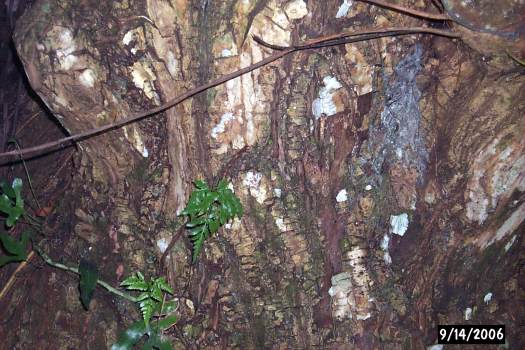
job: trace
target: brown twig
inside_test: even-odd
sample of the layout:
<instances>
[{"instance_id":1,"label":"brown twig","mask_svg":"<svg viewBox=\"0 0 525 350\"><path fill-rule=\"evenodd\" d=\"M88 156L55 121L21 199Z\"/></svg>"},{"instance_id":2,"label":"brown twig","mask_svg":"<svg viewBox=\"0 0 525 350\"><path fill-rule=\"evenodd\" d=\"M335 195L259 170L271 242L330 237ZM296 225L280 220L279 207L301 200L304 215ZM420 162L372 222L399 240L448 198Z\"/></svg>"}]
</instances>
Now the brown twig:
<instances>
[{"instance_id":1,"label":"brown twig","mask_svg":"<svg viewBox=\"0 0 525 350\"><path fill-rule=\"evenodd\" d=\"M27 121L26 121L17 129L15 133L15 137L29 125L29 124L43 111L39 110L29 117Z\"/></svg>"},{"instance_id":2,"label":"brown twig","mask_svg":"<svg viewBox=\"0 0 525 350\"><path fill-rule=\"evenodd\" d=\"M182 236L184 232L185 228L185 224L182 224L177 231L176 235L172 236L172 238L168 246L164 252L160 259L159 266L160 264L160 271L164 270L165 265L165 261L167 256L168 255L175 244Z\"/></svg>"},{"instance_id":3,"label":"brown twig","mask_svg":"<svg viewBox=\"0 0 525 350\"><path fill-rule=\"evenodd\" d=\"M378 6L383 7L387 9L403 13L417 17L422 18L429 20L435 20L439 21L454 20L445 14L435 14L408 8L398 5L379 0L357 0L359 1L369 3Z\"/></svg>"},{"instance_id":4,"label":"brown twig","mask_svg":"<svg viewBox=\"0 0 525 350\"><path fill-rule=\"evenodd\" d=\"M4 297L14 283L17 274L27 266L29 262L33 257L35 252L31 251L28 255L26 259L27 260L22 261L10 277L6 284L5 285L0 292L0 300Z\"/></svg>"},{"instance_id":5,"label":"brown twig","mask_svg":"<svg viewBox=\"0 0 525 350\"><path fill-rule=\"evenodd\" d=\"M166 110L197 94L269 64L287 55L297 51L314 49L326 46L334 46L357 41L367 40L378 37L425 33L455 38L460 36L453 32L430 28L418 27L413 28L387 28L381 29L338 34L322 37L308 41L303 44L285 48L256 63L223 76L210 82L194 88L157 107L151 109L147 111L135 113L114 123L95 128L67 137L58 140L27 148L8 152L0 153L0 158L27 155L35 156L54 149L58 147L67 147L72 145L67 143L74 141L80 141L106 132L157 114ZM265 45L270 47L274 45L269 44ZM0 164L8 162L3 160Z\"/></svg>"}]
</instances>

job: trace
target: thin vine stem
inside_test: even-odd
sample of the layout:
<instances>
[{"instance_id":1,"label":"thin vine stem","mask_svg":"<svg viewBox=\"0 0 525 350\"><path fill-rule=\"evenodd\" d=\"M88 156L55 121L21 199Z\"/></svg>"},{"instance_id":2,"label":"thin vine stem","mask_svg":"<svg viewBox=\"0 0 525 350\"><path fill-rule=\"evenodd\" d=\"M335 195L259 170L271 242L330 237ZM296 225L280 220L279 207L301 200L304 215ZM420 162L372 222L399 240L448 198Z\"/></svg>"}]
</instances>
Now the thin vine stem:
<instances>
[{"instance_id":1,"label":"thin vine stem","mask_svg":"<svg viewBox=\"0 0 525 350\"><path fill-rule=\"evenodd\" d=\"M78 268L68 266L64 264L53 261L37 244L33 244L33 248L44 261L44 262L53 267L80 275ZM97 279L97 283L111 293L128 300L132 302L137 302L138 300L137 298L132 296L113 287L109 284L103 280Z\"/></svg>"},{"instance_id":2,"label":"thin vine stem","mask_svg":"<svg viewBox=\"0 0 525 350\"><path fill-rule=\"evenodd\" d=\"M384 28L354 32L343 32L338 34L316 38L308 41L305 43L278 50L269 56L244 68L238 70L220 77L205 84L196 87L172 99L161 105L146 111L136 113L112 123L78 133L61 139L22 149L8 152L0 153L0 165L10 161L4 158L29 154L34 156L62 148L71 146L73 141L81 141L94 136L99 135L118 128L161 113L202 92L267 65L297 51L316 49L327 46L336 46L352 42L363 41L386 36L395 36L413 34L428 34L442 36L452 38L461 38L460 34L445 30L423 27L393 27L391 28ZM278 46L267 44L276 48Z\"/></svg>"},{"instance_id":3,"label":"thin vine stem","mask_svg":"<svg viewBox=\"0 0 525 350\"><path fill-rule=\"evenodd\" d=\"M29 187L34 200L40 210L42 209L38 200L35 193L29 173L26 163L22 155L22 153L20 153L19 156L23 166L28 182ZM16 138L12 138L9 142L11 142L15 144L19 152L21 151L21 148Z\"/></svg>"}]
</instances>

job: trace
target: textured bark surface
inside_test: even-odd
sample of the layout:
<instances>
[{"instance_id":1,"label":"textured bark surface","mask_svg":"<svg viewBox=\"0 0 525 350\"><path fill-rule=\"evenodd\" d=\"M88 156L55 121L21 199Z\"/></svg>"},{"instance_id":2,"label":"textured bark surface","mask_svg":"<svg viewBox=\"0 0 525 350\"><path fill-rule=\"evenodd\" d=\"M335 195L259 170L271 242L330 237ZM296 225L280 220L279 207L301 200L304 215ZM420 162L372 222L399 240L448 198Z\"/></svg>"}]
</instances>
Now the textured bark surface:
<instances>
[{"instance_id":1,"label":"textured bark surface","mask_svg":"<svg viewBox=\"0 0 525 350\"><path fill-rule=\"evenodd\" d=\"M181 320L170 335L176 348L245 348L422 349L435 344L437 324L506 324L509 349L525 348L524 330L523 239L525 212L525 94L523 69L511 61L505 50L519 56L524 40L500 38L494 33L483 33L502 44L499 51L475 41L477 33L455 25L452 29L465 32L469 45L443 38L404 36L297 53L199 95L158 116L79 143L74 181L62 209L71 216L56 219L71 226L70 236L50 246L50 254L74 260L82 256L98 263L104 278L116 285L124 276L138 269L152 275L166 272L181 303ZM15 42L32 86L68 132L74 133L121 119L131 112L151 108L211 79L257 62L272 52L250 40L252 34L276 45L288 45L310 38L363 27L419 25L422 21L355 1L347 10L339 1L201 1L171 0L75 2L38 0L18 23ZM6 348L106 348L115 340L116 334L138 316L131 305L97 290L92 310L82 313L74 279L47 268L33 280L43 287L30 293L33 302L46 305L28 316L13 294L12 303L20 308L22 322L10 332ZM175 231L176 215L184 206L194 178L212 180L225 173L244 206L245 214L207 242L197 265L191 266L189 241L180 239L170 253L166 271L157 271L159 259ZM404 1L403 5L421 8L423 1Z\"/></svg>"}]
</instances>

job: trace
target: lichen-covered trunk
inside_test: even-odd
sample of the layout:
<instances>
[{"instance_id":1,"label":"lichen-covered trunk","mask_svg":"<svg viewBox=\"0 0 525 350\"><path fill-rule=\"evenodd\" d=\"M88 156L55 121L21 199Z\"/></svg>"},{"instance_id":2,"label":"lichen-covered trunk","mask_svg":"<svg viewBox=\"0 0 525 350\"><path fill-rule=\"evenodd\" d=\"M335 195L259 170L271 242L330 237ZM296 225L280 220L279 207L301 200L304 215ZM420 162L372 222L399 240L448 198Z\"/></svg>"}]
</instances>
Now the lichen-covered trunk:
<instances>
[{"instance_id":1,"label":"lichen-covered trunk","mask_svg":"<svg viewBox=\"0 0 525 350\"><path fill-rule=\"evenodd\" d=\"M525 77L503 52L488 64L479 53L451 39L405 36L299 52L195 96L162 114L78 143L75 184L68 199L74 209L72 236L60 249L73 258L85 257L97 263L105 279L115 284L137 269L150 275L167 273L181 303L181 320L170 336L178 348L290 348L421 349L436 343L437 324L506 324L509 348L525 348L520 328L525 314L523 302L523 236L525 212ZM38 0L18 24L15 42L32 86L68 132L75 133L118 120L135 111L150 109L196 86L256 62L271 54L271 50L252 41L253 34L272 44L285 46L315 37L366 26L410 26L423 22L356 1L250 0L207 1L203 0L63 1ZM42 337L21 331L21 340L33 348L105 348L137 315L126 302L112 303L109 294L96 294L94 309L84 314L76 302L74 281L68 281L68 302L26 317ZM198 263L192 266L190 241L180 239L169 253L165 270L159 270L159 260L176 230L194 179L216 180L225 176L244 206L246 215L226 226L206 243ZM50 272L42 283L54 285ZM421 1L405 1L404 5L416 7Z\"/></svg>"}]
</instances>

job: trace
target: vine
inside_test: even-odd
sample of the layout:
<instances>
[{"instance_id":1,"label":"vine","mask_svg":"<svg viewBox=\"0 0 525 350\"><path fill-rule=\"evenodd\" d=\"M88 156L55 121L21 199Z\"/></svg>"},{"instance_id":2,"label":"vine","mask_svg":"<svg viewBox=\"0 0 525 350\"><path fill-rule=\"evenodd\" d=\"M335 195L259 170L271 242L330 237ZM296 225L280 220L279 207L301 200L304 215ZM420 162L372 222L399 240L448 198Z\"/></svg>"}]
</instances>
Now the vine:
<instances>
[{"instance_id":1,"label":"vine","mask_svg":"<svg viewBox=\"0 0 525 350\"><path fill-rule=\"evenodd\" d=\"M130 350L144 337L148 337L141 349L155 349L166 350L171 349L170 343L163 338L163 333L176 324L178 318L175 313L179 304L174 300L167 300L167 295L173 295L174 291L163 277L147 278L138 270L121 282L120 286L131 292L140 292L137 296L131 295L100 279L97 265L81 258L78 267L57 262L50 258L35 240L34 231L42 234L42 221L26 212L22 195L23 181L16 177L10 185L5 182L0 182L0 212L9 231L0 233L0 245L5 254L0 256L0 267L16 262L25 262L36 253L49 266L79 275L79 299L87 312L95 289L98 284L114 295L135 303L142 314L142 319L134 322L129 328L120 335L112 350ZM222 226L236 216L240 218L243 213L242 205L224 180L220 181L215 189L211 189L203 179L194 182L196 189L191 193L187 206L180 215L188 217L188 222L183 226L190 231L189 237L193 244L192 262L195 263L203 247L204 242ZM18 239L11 234L19 222L29 224L34 230L23 230ZM12 284L10 280L0 293L0 299ZM31 241L32 251L28 247Z\"/></svg>"}]
</instances>

